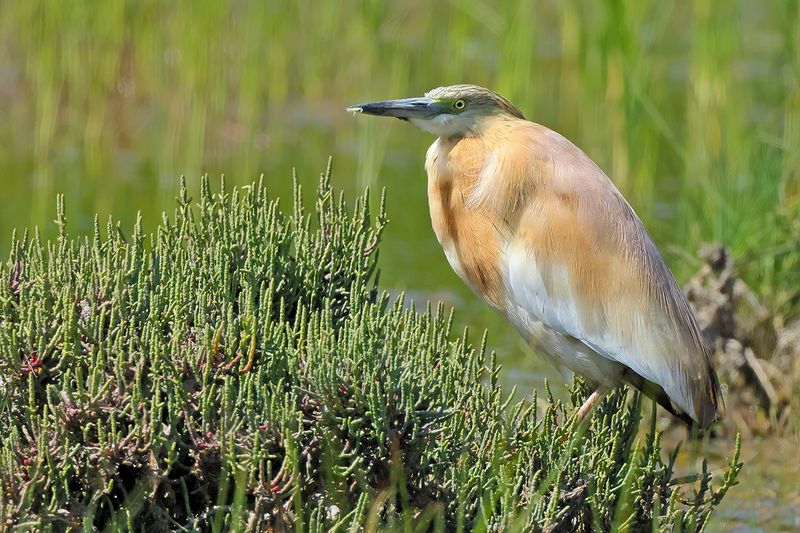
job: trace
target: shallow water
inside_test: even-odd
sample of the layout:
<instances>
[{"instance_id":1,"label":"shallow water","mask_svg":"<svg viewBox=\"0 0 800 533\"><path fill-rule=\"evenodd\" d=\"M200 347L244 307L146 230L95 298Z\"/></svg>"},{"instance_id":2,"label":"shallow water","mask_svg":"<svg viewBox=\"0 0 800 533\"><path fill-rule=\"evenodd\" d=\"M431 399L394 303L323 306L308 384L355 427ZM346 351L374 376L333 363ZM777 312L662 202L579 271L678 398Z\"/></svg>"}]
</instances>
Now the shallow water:
<instances>
[{"instance_id":1,"label":"shallow water","mask_svg":"<svg viewBox=\"0 0 800 533\"><path fill-rule=\"evenodd\" d=\"M795 437L771 437L763 439L744 441L742 451L742 458L745 465L739 477L739 484L730 491L717 511L708 531L762 532L785 531L800 531L800 441ZM729 450L730 442L712 444L705 449L694 452L694 462L700 461L703 453L707 453L712 465L724 465L725 458L721 455Z\"/></svg>"}]
</instances>

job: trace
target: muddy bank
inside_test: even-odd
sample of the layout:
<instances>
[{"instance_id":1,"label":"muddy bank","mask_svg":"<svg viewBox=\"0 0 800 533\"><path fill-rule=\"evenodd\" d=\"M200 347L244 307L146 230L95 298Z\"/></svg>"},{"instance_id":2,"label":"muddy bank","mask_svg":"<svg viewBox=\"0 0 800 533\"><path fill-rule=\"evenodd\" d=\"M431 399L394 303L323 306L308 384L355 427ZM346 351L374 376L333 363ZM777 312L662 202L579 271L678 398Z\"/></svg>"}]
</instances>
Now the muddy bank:
<instances>
[{"instance_id":1,"label":"muddy bank","mask_svg":"<svg viewBox=\"0 0 800 533\"><path fill-rule=\"evenodd\" d=\"M765 434L783 430L790 425L793 411L798 407L792 395L793 387L800 379L800 322L784 324L782 317L773 315L744 281L737 276L734 260L724 247L710 244L699 251L704 264L686 285L685 291L709 343L713 346L715 363L723 390L725 410L716 430L724 434L740 432L745 436Z\"/></svg>"}]
</instances>

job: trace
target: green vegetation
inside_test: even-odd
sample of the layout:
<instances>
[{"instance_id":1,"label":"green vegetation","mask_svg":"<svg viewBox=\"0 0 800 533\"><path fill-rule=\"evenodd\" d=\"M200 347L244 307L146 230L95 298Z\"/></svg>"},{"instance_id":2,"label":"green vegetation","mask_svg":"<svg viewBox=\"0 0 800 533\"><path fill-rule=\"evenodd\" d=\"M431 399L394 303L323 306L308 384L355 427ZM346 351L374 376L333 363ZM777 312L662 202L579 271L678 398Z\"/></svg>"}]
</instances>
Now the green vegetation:
<instances>
[{"instance_id":1,"label":"green vegetation","mask_svg":"<svg viewBox=\"0 0 800 533\"><path fill-rule=\"evenodd\" d=\"M730 494L710 529L758 528L770 530L797 528L798 471L774 465L795 464L800 425L799 365L792 348L777 356L770 352L800 313L800 4L795 0L597 0L524 1L454 0L447 2L356 0L333 2L262 0L123 0L108 2L6 0L0 4L0 182L4 196L0 217L0 258L9 254L12 230L38 227L42 241L54 241L59 229L51 221L53 197L62 193L69 208L72 235L92 235L95 212L103 220L111 214L127 229L139 222L142 234L153 232L173 207L176 177L185 175L191 190L199 189L199 176L225 173L228 184L242 186L263 173L272 197L290 198L292 167L306 190L316 186L317 164L335 153L340 185L351 198L369 184L387 188L392 222L381 235L381 286L457 307L453 329L466 324L490 331L488 351L495 349L504 368L498 379L528 393L554 371L524 348L517 332L474 297L451 270L430 228L422 163L430 138L406 124L353 119L344 112L345 105L382 98L418 95L436 85L471 82L491 87L511 98L529 118L557 130L578 144L612 177L644 221L680 282L685 282L703 265L696 255L701 243L720 242L730 248L736 271L769 313L764 323L745 321L757 356L789 383L792 428L768 443L746 437L742 450L749 464L762 465L744 470L743 489ZM712 448L732 448L731 440L680 455L680 467L698 471L702 458L710 457L715 472L722 467ZM749 423L729 410L723 422L737 428ZM556 397L567 398L560 379L552 383Z\"/></svg>"},{"instance_id":2,"label":"green vegetation","mask_svg":"<svg viewBox=\"0 0 800 533\"><path fill-rule=\"evenodd\" d=\"M330 168L321 181L314 214L306 214L297 187L292 212L284 215L261 182L240 189L212 191L206 179L195 202L182 185L176 210L149 236L137 225L130 234L110 219L104 232L97 221L92 238L72 238L62 202L58 207L58 239L45 243L36 235L15 239L7 266L8 282L0 284L0 489L0 525L25 530L226 530L371 531L393 529L409 531L569 530L694 530L703 528L741 469L738 446L718 488L712 488L706 467L696 476L676 477L673 455L665 460L655 428L639 439L640 402L621 389L603 401L587 426L575 426L574 404L586 391L574 390L572 407L547 397L547 411L537 416L536 403L517 402L498 385L499 368L493 354L485 367L484 344L450 334L451 320L441 309L419 313L377 291L376 257L385 219L383 207L373 219L366 194L351 209L330 189Z\"/></svg>"}]
</instances>

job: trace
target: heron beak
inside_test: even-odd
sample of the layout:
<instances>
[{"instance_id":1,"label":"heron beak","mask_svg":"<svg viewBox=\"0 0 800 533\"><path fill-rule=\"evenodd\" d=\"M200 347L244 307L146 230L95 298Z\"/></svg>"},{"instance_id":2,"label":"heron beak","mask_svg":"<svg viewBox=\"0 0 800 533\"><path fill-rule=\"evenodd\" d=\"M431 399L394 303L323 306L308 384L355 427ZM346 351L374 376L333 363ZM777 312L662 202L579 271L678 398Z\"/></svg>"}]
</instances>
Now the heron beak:
<instances>
[{"instance_id":1,"label":"heron beak","mask_svg":"<svg viewBox=\"0 0 800 533\"><path fill-rule=\"evenodd\" d=\"M346 110L352 113L362 113L379 116L387 116L407 120L412 118L421 119L428 119L440 114L445 111L444 107L438 104L430 98L424 97L419 97L415 98L409 98L374 102L355 105L348 107Z\"/></svg>"}]
</instances>

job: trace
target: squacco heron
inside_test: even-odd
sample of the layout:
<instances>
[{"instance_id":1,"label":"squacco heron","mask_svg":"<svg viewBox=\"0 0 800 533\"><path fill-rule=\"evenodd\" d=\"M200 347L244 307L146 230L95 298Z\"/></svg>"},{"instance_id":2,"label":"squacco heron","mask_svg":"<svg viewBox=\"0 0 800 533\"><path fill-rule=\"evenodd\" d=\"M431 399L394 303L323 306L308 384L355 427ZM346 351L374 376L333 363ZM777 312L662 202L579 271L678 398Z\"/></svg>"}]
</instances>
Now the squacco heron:
<instances>
[{"instance_id":1,"label":"squacco heron","mask_svg":"<svg viewBox=\"0 0 800 533\"><path fill-rule=\"evenodd\" d=\"M351 106L348 111L403 119L438 137L428 149L425 164L430 213L433 229L452 268L486 303L504 315L541 354L563 372L568 370L583 377L594 389L576 415L581 420L606 391L627 382L646 393L675 416L705 428L715 419L721 393L709 351L687 300L639 218L606 174L579 148L559 134L539 124L525 120L521 112L505 98L488 89L467 84L435 88L423 97L375 102Z\"/></svg>"}]
</instances>

